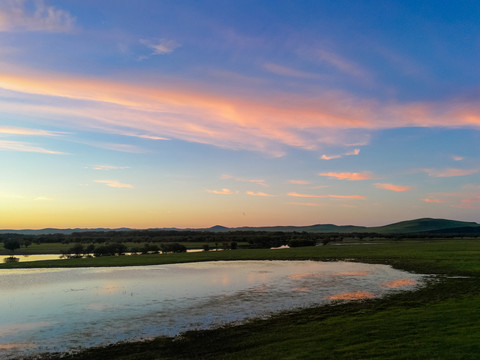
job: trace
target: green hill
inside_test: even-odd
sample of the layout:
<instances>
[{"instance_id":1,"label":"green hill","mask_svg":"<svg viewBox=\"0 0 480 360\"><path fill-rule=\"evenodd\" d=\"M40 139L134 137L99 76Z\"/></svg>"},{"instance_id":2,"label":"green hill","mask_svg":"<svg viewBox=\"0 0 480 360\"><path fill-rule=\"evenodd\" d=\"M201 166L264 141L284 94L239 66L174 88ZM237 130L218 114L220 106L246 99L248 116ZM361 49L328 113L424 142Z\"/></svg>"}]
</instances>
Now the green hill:
<instances>
[{"instance_id":1,"label":"green hill","mask_svg":"<svg viewBox=\"0 0 480 360\"><path fill-rule=\"evenodd\" d=\"M381 233L385 234L406 233L438 232L444 232L450 230L453 232L462 232L462 228L480 228L480 224L473 222L468 222L452 220L428 218L420 218L422 219L409 220L378 227L372 227L368 228L369 232Z\"/></svg>"},{"instance_id":2,"label":"green hill","mask_svg":"<svg viewBox=\"0 0 480 360\"><path fill-rule=\"evenodd\" d=\"M308 226L284 226L256 227L222 228L222 231L272 231L291 232L295 231L300 232L325 233L364 233L395 234L430 233L447 234L475 234L480 232L480 224L473 222L467 222L454 220L426 218L404 221L377 227L369 227L349 225L320 224Z\"/></svg>"}]
</instances>

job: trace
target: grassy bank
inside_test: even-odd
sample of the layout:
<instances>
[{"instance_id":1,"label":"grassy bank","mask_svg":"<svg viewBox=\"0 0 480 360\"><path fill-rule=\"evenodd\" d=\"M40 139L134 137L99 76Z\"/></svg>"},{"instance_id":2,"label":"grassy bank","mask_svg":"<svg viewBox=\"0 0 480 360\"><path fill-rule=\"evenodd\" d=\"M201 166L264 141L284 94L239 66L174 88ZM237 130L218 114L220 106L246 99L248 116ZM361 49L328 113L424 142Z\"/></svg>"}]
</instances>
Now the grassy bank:
<instances>
[{"instance_id":1,"label":"grassy bank","mask_svg":"<svg viewBox=\"0 0 480 360\"><path fill-rule=\"evenodd\" d=\"M284 359L477 359L480 352L480 258L480 241L449 240L427 242L423 241L395 242L380 244L317 247L280 250L241 250L198 253L67 260L60 263L66 266L110 266L216 260L277 259L348 260L390 264L401 269L423 273L440 274L439 278L421 290L393 295L387 298L331 305L277 315L267 320L256 320L243 325L205 331L189 332L175 338L160 338L152 341L120 344L90 350L74 355L61 355L66 359ZM34 264L51 266L59 261ZM51 355L50 359L58 359L62 357ZM28 262L12 266L27 266Z\"/></svg>"}]
</instances>

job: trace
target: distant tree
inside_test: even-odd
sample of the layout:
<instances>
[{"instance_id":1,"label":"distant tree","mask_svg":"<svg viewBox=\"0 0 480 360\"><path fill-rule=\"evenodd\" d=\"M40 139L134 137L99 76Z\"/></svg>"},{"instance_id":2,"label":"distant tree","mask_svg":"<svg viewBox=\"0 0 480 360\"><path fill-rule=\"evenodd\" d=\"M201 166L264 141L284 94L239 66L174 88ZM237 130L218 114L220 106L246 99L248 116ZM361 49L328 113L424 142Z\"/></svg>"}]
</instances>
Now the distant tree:
<instances>
[{"instance_id":1,"label":"distant tree","mask_svg":"<svg viewBox=\"0 0 480 360\"><path fill-rule=\"evenodd\" d=\"M83 257L81 256L85 253L85 249L83 245L78 243L74 245L67 250L68 253L73 254L74 257Z\"/></svg>"},{"instance_id":2,"label":"distant tree","mask_svg":"<svg viewBox=\"0 0 480 360\"><path fill-rule=\"evenodd\" d=\"M178 253L185 252L188 250L187 249L184 245L177 243L166 243L162 244L161 245L161 249L162 253Z\"/></svg>"},{"instance_id":3,"label":"distant tree","mask_svg":"<svg viewBox=\"0 0 480 360\"><path fill-rule=\"evenodd\" d=\"M25 248L29 248L27 247L29 246L33 243L28 239L24 239L23 242L23 246L24 244Z\"/></svg>"},{"instance_id":4,"label":"distant tree","mask_svg":"<svg viewBox=\"0 0 480 360\"><path fill-rule=\"evenodd\" d=\"M205 251L209 251L210 249L210 248L209 244L204 244L203 247L204 252Z\"/></svg>"},{"instance_id":5,"label":"distant tree","mask_svg":"<svg viewBox=\"0 0 480 360\"><path fill-rule=\"evenodd\" d=\"M234 250L238 248L238 246L237 242L234 241L230 243L230 249Z\"/></svg>"},{"instance_id":6,"label":"distant tree","mask_svg":"<svg viewBox=\"0 0 480 360\"><path fill-rule=\"evenodd\" d=\"M13 256L15 250L20 248L20 242L16 239L7 239L5 240L4 241L4 248L11 251Z\"/></svg>"},{"instance_id":7,"label":"distant tree","mask_svg":"<svg viewBox=\"0 0 480 360\"><path fill-rule=\"evenodd\" d=\"M89 244L86 248L85 247L84 254L89 254L93 253L95 249L95 245L94 244Z\"/></svg>"}]
</instances>

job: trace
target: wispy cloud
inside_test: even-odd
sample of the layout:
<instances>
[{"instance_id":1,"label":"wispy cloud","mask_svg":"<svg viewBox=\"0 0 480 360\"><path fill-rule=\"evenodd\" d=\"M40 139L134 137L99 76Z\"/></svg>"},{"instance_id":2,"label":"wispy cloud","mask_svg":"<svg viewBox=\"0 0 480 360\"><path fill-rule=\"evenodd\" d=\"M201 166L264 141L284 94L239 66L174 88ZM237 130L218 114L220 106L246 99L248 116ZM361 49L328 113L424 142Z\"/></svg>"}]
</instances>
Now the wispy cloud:
<instances>
[{"instance_id":1,"label":"wispy cloud","mask_svg":"<svg viewBox=\"0 0 480 360\"><path fill-rule=\"evenodd\" d=\"M305 79L317 79L322 77L318 74L306 72L288 67L272 63L266 63L262 65L264 69L272 73L283 76L300 78Z\"/></svg>"},{"instance_id":2,"label":"wispy cloud","mask_svg":"<svg viewBox=\"0 0 480 360\"><path fill-rule=\"evenodd\" d=\"M363 180L374 179L374 177L372 173L367 171L359 173L355 172L334 172L320 173L317 175L326 177L335 178L341 180L348 180L352 181Z\"/></svg>"},{"instance_id":3,"label":"wispy cloud","mask_svg":"<svg viewBox=\"0 0 480 360\"><path fill-rule=\"evenodd\" d=\"M303 185L307 185L312 183L310 181L300 180L289 180L289 183L294 184Z\"/></svg>"},{"instance_id":4,"label":"wispy cloud","mask_svg":"<svg viewBox=\"0 0 480 360\"><path fill-rule=\"evenodd\" d=\"M290 202L286 204L300 206L314 207L320 206L324 205L320 203L304 202Z\"/></svg>"},{"instance_id":5,"label":"wispy cloud","mask_svg":"<svg viewBox=\"0 0 480 360\"><path fill-rule=\"evenodd\" d=\"M479 172L479 170L477 169L463 169L449 168L447 169L422 169L422 171L433 177L451 177L466 176L474 174Z\"/></svg>"},{"instance_id":6,"label":"wispy cloud","mask_svg":"<svg viewBox=\"0 0 480 360\"><path fill-rule=\"evenodd\" d=\"M205 190L209 193L220 195L230 195L235 193L231 190L227 188L224 188L220 190L207 190L209 189Z\"/></svg>"},{"instance_id":7,"label":"wispy cloud","mask_svg":"<svg viewBox=\"0 0 480 360\"><path fill-rule=\"evenodd\" d=\"M2 134L7 135L14 135L37 136L58 136L66 134L63 132L50 131L46 130L36 129L23 128L13 127L0 127L0 137Z\"/></svg>"},{"instance_id":8,"label":"wispy cloud","mask_svg":"<svg viewBox=\"0 0 480 360\"><path fill-rule=\"evenodd\" d=\"M24 195L19 194L11 193L0 192L0 198L7 199L22 200L29 201L33 200L34 201L50 201L54 200L53 198L46 196L35 196L35 197Z\"/></svg>"},{"instance_id":9,"label":"wispy cloud","mask_svg":"<svg viewBox=\"0 0 480 360\"><path fill-rule=\"evenodd\" d=\"M321 159L325 160L329 160L341 158L343 156L341 155L327 155L323 154L321 157Z\"/></svg>"},{"instance_id":10,"label":"wispy cloud","mask_svg":"<svg viewBox=\"0 0 480 360\"><path fill-rule=\"evenodd\" d=\"M309 198L324 198L327 196L323 195L307 194L302 194L294 192L291 192L286 195L288 196L296 197Z\"/></svg>"},{"instance_id":11,"label":"wispy cloud","mask_svg":"<svg viewBox=\"0 0 480 360\"><path fill-rule=\"evenodd\" d=\"M77 140L76 142L95 147L119 152L134 153L142 153L146 152L145 150L135 145L127 144L110 143L102 142L85 141Z\"/></svg>"},{"instance_id":12,"label":"wispy cloud","mask_svg":"<svg viewBox=\"0 0 480 360\"><path fill-rule=\"evenodd\" d=\"M114 180L94 180L94 182L99 183L101 183L113 188L133 188L133 185L122 183L118 181Z\"/></svg>"},{"instance_id":13,"label":"wispy cloud","mask_svg":"<svg viewBox=\"0 0 480 360\"><path fill-rule=\"evenodd\" d=\"M464 157L460 156L452 155L452 159L455 161L460 161L464 160Z\"/></svg>"},{"instance_id":14,"label":"wispy cloud","mask_svg":"<svg viewBox=\"0 0 480 360\"><path fill-rule=\"evenodd\" d=\"M370 73L359 65L352 61L336 53L322 49L318 49L312 53L318 60L328 64L343 73L360 79L364 81L371 82L372 77Z\"/></svg>"},{"instance_id":15,"label":"wispy cloud","mask_svg":"<svg viewBox=\"0 0 480 360\"><path fill-rule=\"evenodd\" d=\"M349 200L347 199L358 200L366 200L367 198L367 197L360 195L327 195L327 197L331 198L340 199L344 199Z\"/></svg>"},{"instance_id":16,"label":"wispy cloud","mask_svg":"<svg viewBox=\"0 0 480 360\"><path fill-rule=\"evenodd\" d=\"M58 9L53 6L47 6L43 0L32 1L16 0L2 1L0 9L0 32L11 32L36 31L60 33L69 32L74 29L75 19L71 14L66 11Z\"/></svg>"},{"instance_id":17,"label":"wispy cloud","mask_svg":"<svg viewBox=\"0 0 480 360\"><path fill-rule=\"evenodd\" d=\"M294 192L291 192L286 195L288 196L294 197L309 198L326 198L343 199L350 200L348 199L357 200L366 200L366 197L361 195L324 195L306 194L302 194Z\"/></svg>"},{"instance_id":18,"label":"wispy cloud","mask_svg":"<svg viewBox=\"0 0 480 360\"><path fill-rule=\"evenodd\" d=\"M221 179L226 180L230 179L238 182L242 182L253 183L263 186L268 186L265 181L264 179L252 179L240 177L236 177L228 174L223 174L222 176L221 174Z\"/></svg>"},{"instance_id":19,"label":"wispy cloud","mask_svg":"<svg viewBox=\"0 0 480 360\"><path fill-rule=\"evenodd\" d=\"M169 140L168 138L157 136L152 135L148 135L142 134L144 135L130 135L137 137L152 140Z\"/></svg>"},{"instance_id":20,"label":"wispy cloud","mask_svg":"<svg viewBox=\"0 0 480 360\"><path fill-rule=\"evenodd\" d=\"M329 160L341 158L345 156L354 156L359 155L360 151L360 149L354 149L354 150L341 154L331 155L327 155L325 154L321 156L321 159L325 160Z\"/></svg>"},{"instance_id":21,"label":"wispy cloud","mask_svg":"<svg viewBox=\"0 0 480 360\"><path fill-rule=\"evenodd\" d=\"M50 150L23 142L15 141L0 140L0 150L27 152L47 154L61 155L65 155L66 153Z\"/></svg>"},{"instance_id":22,"label":"wispy cloud","mask_svg":"<svg viewBox=\"0 0 480 360\"><path fill-rule=\"evenodd\" d=\"M269 197L274 197L275 195L270 194L262 192L259 192L247 191L246 194L252 196Z\"/></svg>"},{"instance_id":23,"label":"wispy cloud","mask_svg":"<svg viewBox=\"0 0 480 360\"><path fill-rule=\"evenodd\" d=\"M480 106L474 102L460 104L456 102L428 103L383 104L372 100L359 98L342 92L327 92L316 95L254 91L242 97L232 96L225 92L218 93L207 86L200 91L188 86L161 86L155 87L97 79L82 78L52 73L47 75L26 69L16 69L13 73L2 69L0 73L0 88L31 98L34 94L49 96L52 101L42 105L27 104L21 108L14 106L4 99L0 101L3 110L59 118L75 127L80 127L118 134L133 133L214 145L219 147L263 152L275 156L284 156L286 146L315 151L322 144L350 144L367 130L417 126L428 127L480 127Z\"/></svg>"},{"instance_id":24,"label":"wispy cloud","mask_svg":"<svg viewBox=\"0 0 480 360\"><path fill-rule=\"evenodd\" d=\"M412 187L414 186L403 186L391 184L383 183L376 183L375 186L376 187L380 189L383 189L397 192L401 192L408 191L414 188Z\"/></svg>"},{"instance_id":25,"label":"wispy cloud","mask_svg":"<svg viewBox=\"0 0 480 360\"><path fill-rule=\"evenodd\" d=\"M126 166L122 166L108 165L96 165L92 167L95 170L118 170L127 169L130 167Z\"/></svg>"},{"instance_id":26,"label":"wispy cloud","mask_svg":"<svg viewBox=\"0 0 480 360\"><path fill-rule=\"evenodd\" d=\"M429 198L425 198L421 200L427 203L443 203L444 201L445 200L437 199Z\"/></svg>"},{"instance_id":27,"label":"wispy cloud","mask_svg":"<svg viewBox=\"0 0 480 360\"><path fill-rule=\"evenodd\" d=\"M152 40L141 39L140 42L144 45L153 50L153 55L163 55L168 54L172 52L176 49L181 46L181 44L173 40L166 39L162 39Z\"/></svg>"},{"instance_id":28,"label":"wispy cloud","mask_svg":"<svg viewBox=\"0 0 480 360\"><path fill-rule=\"evenodd\" d=\"M468 186L463 189L468 191L454 192L445 192L431 193L425 195L427 196L421 200L427 203L444 204L453 207L457 208L472 209L480 208L480 193L478 188Z\"/></svg>"}]
</instances>

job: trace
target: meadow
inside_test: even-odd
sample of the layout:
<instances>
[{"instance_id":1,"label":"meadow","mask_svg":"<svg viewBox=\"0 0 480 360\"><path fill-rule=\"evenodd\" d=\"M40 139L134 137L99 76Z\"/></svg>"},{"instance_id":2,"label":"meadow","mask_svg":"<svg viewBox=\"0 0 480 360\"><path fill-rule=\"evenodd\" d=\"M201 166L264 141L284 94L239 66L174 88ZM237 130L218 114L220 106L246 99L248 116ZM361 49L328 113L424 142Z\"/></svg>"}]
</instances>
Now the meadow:
<instances>
[{"instance_id":1,"label":"meadow","mask_svg":"<svg viewBox=\"0 0 480 360\"><path fill-rule=\"evenodd\" d=\"M89 349L73 354L46 354L43 359L271 359L477 359L480 352L480 247L480 241L473 239L462 239L436 240L423 240L388 241L377 243L307 247L277 250L259 249L242 249L213 252L105 257L8 264L1 264L0 268L13 267L37 267L122 266L159 264L196 261L235 260L294 260L305 259L327 261L344 260L388 264L399 269L433 275L427 286L412 292L403 292L384 298L334 304L279 314L267 319L257 319L242 325L231 325L213 330L188 332L173 338L159 338L147 341L117 344L101 348Z\"/></svg>"}]
</instances>

